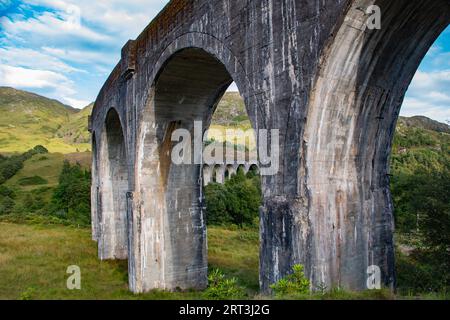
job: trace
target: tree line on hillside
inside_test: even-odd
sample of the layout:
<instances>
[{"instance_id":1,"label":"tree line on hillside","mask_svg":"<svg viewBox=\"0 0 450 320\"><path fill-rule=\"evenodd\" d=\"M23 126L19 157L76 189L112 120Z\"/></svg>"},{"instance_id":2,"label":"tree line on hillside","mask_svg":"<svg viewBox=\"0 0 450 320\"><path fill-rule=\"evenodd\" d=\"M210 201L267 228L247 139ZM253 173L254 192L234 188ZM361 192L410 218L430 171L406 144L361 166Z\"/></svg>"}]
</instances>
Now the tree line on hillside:
<instances>
[{"instance_id":1,"label":"tree line on hillside","mask_svg":"<svg viewBox=\"0 0 450 320\"><path fill-rule=\"evenodd\" d=\"M15 205L16 194L14 190L11 189L4 185L5 182L13 177L17 172L23 168L24 162L32 157L37 154L44 154L49 152L44 146L38 145L32 149L20 155L13 155L9 157L0 154L0 214L9 214L13 212Z\"/></svg>"},{"instance_id":2,"label":"tree line on hillside","mask_svg":"<svg viewBox=\"0 0 450 320\"><path fill-rule=\"evenodd\" d=\"M44 154L49 152L44 146L38 145L32 149L20 155L15 155L8 157L4 156L0 154L0 185L1 185L8 180L14 176L17 172L23 168L24 162L32 157L37 154Z\"/></svg>"},{"instance_id":3,"label":"tree line on hillside","mask_svg":"<svg viewBox=\"0 0 450 320\"><path fill-rule=\"evenodd\" d=\"M52 194L49 200L45 199L42 194L48 190L48 188L36 189L32 191L26 192L14 189L5 185L4 182L13 177L24 166L24 162L37 154L45 154L49 152L43 146L38 146L20 155L8 157L4 156L0 157L0 174L3 179L0 184L0 215L13 215L18 216L37 215L50 217L54 217L63 222L84 226L90 225L90 196L91 174L89 170L83 169L79 163L71 164L68 160L64 162L57 187L52 190ZM34 186L48 183L44 179L38 176L21 179L20 184L26 185L25 182Z\"/></svg>"},{"instance_id":4,"label":"tree line on hillside","mask_svg":"<svg viewBox=\"0 0 450 320\"><path fill-rule=\"evenodd\" d=\"M450 156L450 136L445 133L437 133L418 128L411 127L395 135L393 152L391 159L391 190L394 206L396 232L401 241L396 241L400 244L397 250L397 268L398 284L400 288L405 288L409 293L428 292L442 292L447 294L450 286ZM409 247L408 254L402 254L401 245Z\"/></svg>"}]
</instances>

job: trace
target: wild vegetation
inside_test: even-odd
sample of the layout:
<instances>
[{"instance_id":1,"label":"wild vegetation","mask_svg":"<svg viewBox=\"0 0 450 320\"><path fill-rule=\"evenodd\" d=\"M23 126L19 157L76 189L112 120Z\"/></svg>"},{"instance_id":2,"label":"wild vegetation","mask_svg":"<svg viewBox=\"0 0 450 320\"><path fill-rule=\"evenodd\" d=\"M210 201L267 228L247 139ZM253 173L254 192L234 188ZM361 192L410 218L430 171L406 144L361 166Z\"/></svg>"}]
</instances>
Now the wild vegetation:
<instances>
[{"instance_id":1,"label":"wild vegetation","mask_svg":"<svg viewBox=\"0 0 450 320\"><path fill-rule=\"evenodd\" d=\"M397 272L399 289L404 293L437 292L448 294L450 282L450 166L450 134L449 127L423 118L416 117L411 119L401 119L397 128L391 163L391 187L394 204L397 234Z\"/></svg>"},{"instance_id":2,"label":"wild vegetation","mask_svg":"<svg viewBox=\"0 0 450 320\"><path fill-rule=\"evenodd\" d=\"M73 165L63 154L49 154L43 146L38 146L33 149L19 156L4 157L4 162L14 164L14 168L19 168L15 175L0 185L0 218L17 221L32 220L36 219L40 221L44 218L50 221L86 226L90 225L90 172L88 168L82 166L76 161ZM80 155L76 153L75 158L80 159Z\"/></svg>"},{"instance_id":3,"label":"wild vegetation","mask_svg":"<svg viewBox=\"0 0 450 320\"><path fill-rule=\"evenodd\" d=\"M207 212L207 221L209 225L226 225L233 224L241 227L245 225L249 226L253 225L258 218L259 214L259 209L261 202L261 184L259 175L251 171L246 176L242 170L238 170L237 174L231 176L224 184L212 183L205 187L205 197Z\"/></svg>"}]
</instances>

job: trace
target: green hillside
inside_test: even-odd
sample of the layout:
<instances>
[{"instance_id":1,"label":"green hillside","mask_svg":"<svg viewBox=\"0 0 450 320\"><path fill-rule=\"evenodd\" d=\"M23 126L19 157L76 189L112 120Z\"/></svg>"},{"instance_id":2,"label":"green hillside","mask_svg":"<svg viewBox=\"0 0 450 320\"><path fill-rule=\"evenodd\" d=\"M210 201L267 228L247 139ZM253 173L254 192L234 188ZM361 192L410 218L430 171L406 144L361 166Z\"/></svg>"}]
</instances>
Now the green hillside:
<instances>
[{"instance_id":1,"label":"green hillside","mask_svg":"<svg viewBox=\"0 0 450 320\"><path fill-rule=\"evenodd\" d=\"M70 117L68 122L63 125L57 132L57 136L63 138L63 140L69 144L91 144L91 137L88 131L88 118L92 112L93 107L93 103L76 113Z\"/></svg>"},{"instance_id":2,"label":"green hillside","mask_svg":"<svg viewBox=\"0 0 450 320\"><path fill-rule=\"evenodd\" d=\"M222 99L219 104L216 111L213 116L212 121L212 125L218 126L229 127L237 127L245 129L251 128L251 126L243 100L238 92L227 92Z\"/></svg>"},{"instance_id":3,"label":"green hillside","mask_svg":"<svg viewBox=\"0 0 450 320\"><path fill-rule=\"evenodd\" d=\"M28 92L0 86L0 153L22 153L38 145L43 145L52 153L61 153L65 154L90 150L90 134L88 130L88 116L92 113L93 103L81 110L74 109L59 102ZM238 92L228 92L222 99L214 115L211 128L225 132L225 128L232 127L246 130L252 128L246 112L244 103ZM219 137L212 134L211 138L220 141Z\"/></svg>"},{"instance_id":4,"label":"green hillside","mask_svg":"<svg viewBox=\"0 0 450 320\"><path fill-rule=\"evenodd\" d=\"M79 150L83 151L90 148L89 144L85 142L87 137L79 138L78 133L78 128L87 128L87 119L86 112L80 112L55 100L53 100L28 92L6 87L0 87L0 153L19 153L27 151L37 145L43 145L51 152L70 153ZM68 139L69 132L73 132L74 139ZM86 119L86 123L84 126L80 123Z\"/></svg>"}]
</instances>

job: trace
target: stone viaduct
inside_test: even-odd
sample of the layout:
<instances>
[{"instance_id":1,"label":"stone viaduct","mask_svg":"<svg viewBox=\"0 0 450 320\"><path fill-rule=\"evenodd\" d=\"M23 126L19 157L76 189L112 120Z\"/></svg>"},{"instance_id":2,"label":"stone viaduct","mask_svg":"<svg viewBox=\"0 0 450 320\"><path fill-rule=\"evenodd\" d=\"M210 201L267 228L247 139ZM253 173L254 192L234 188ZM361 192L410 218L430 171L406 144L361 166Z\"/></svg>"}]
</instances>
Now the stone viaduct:
<instances>
[{"instance_id":1,"label":"stone viaduct","mask_svg":"<svg viewBox=\"0 0 450 320\"><path fill-rule=\"evenodd\" d=\"M93 169L92 202L93 238L97 240L100 259L128 259L130 291L143 292L156 288L169 290L195 288L200 289L207 285L207 242L200 165L174 165L171 161L171 133L178 128L193 130L193 120L203 121L207 127L218 102L229 84L235 81L243 97L254 129L280 129L280 167L276 175L262 177L263 201L260 211L260 285L263 292L269 291L269 285L289 273L295 263L303 264L313 286L340 287L356 290L366 289L367 267L374 264L380 267L383 286L395 287L393 232L393 210L389 187L389 156L396 122L405 93L423 57L450 21L450 0L172 0L135 40L127 42L122 51L122 58L109 77L97 98L90 125L93 138ZM374 4L381 8L382 19L381 30L369 28L367 8Z\"/></svg>"},{"instance_id":2,"label":"stone viaduct","mask_svg":"<svg viewBox=\"0 0 450 320\"><path fill-rule=\"evenodd\" d=\"M253 170L255 173L259 173L258 164L256 163L249 163L241 164L235 163L237 164L221 164L211 165L205 164L203 167L203 185L205 186L212 182L216 182L222 184L233 175L237 173L239 169L242 170L244 174L247 174L248 172Z\"/></svg>"}]
</instances>

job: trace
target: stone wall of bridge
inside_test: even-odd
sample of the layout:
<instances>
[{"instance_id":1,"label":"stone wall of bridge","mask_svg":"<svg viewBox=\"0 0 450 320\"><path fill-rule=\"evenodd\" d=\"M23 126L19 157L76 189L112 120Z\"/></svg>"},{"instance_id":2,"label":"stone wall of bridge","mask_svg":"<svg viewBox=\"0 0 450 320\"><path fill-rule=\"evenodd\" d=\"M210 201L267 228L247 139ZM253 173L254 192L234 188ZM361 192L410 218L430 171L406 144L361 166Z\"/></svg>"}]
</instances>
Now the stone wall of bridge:
<instances>
[{"instance_id":1,"label":"stone wall of bridge","mask_svg":"<svg viewBox=\"0 0 450 320\"><path fill-rule=\"evenodd\" d=\"M177 166L171 161L172 133L179 129L195 134L194 121L201 121L206 131L219 101L230 83L236 82L255 130L279 130L279 169L276 174L262 177L260 280L262 290L268 292L270 285L290 272L294 264L303 264L313 287L341 287L358 290L366 289L367 268L372 265L380 266L383 286L393 288L395 283L393 239L393 209L389 191L388 160L396 121L405 92L423 56L450 20L450 3L446 0L352 0L332 1L310 0L173 0L149 25L136 40L129 41L122 50L122 57L99 93L91 118L94 158L92 196L93 238L98 241L100 259L129 259L129 288L136 293L154 289L203 288L207 285L207 244L204 212L200 201L203 191L202 168L196 158ZM383 15L382 30L368 30L366 9L373 4L380 6Z\"/></svg>"}]
</instances>

